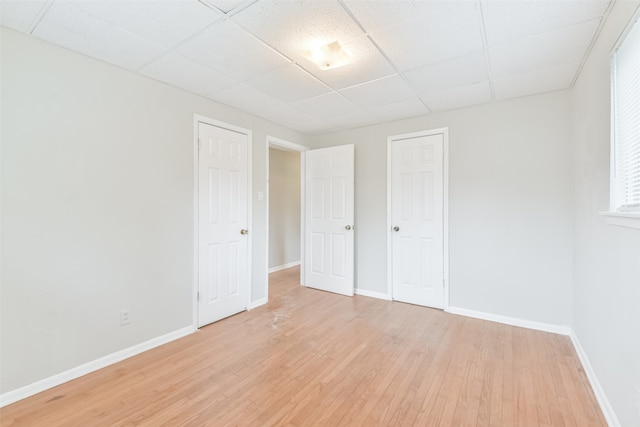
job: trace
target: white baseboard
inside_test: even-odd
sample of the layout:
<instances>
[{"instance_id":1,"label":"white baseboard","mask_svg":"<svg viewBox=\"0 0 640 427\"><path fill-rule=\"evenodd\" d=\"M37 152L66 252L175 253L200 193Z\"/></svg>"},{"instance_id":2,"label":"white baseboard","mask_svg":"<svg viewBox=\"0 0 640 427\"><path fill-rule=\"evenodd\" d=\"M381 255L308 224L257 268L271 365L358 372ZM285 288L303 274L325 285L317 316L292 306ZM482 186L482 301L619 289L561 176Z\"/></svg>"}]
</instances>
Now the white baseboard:
<instances>
[{"instance_id":1,"label":"white baseboard","mask_svg":"<svg viewBox=\"0 0 640 427\"><path fill-rule=\"evenodd\" d=\"M0 395L0 408L54 387L75 379L123 360L190 334L197 331L192 325L184 328L177 330L105 356L60 373L8 392L4 393Z\"/></svg>"},{"instance_id":2,"label":"white baseboard","mask_svg":"<svg viewBox=\"0 0 640 427\"><path fill-rule=\"evenodd\" d=\"M301 263L299 260L294 262L293 262L274 267L272 267L268 269L268 273L271 273L285 269L300 265Z\"/></svg>"},{"instance_id":3,"label":"white baseboard","mask_svg":"<svg viewBox=\"0 0 640 427\"><path fill-rule=\"evenodd\" d=\"M392 299L391 298L388 294L379 292L365 290L356 288L355 290L355 294L358 295L381 299L390 301Z\"/></svg>"},{"instance_id":4,"label":"white baseboard","mask_svg":"<svg viewBox=\"0 0 640 427\"><path fill-rule=\"evenodd\" d=\"M578 338L573 330L570 332L570 338L577 353L592 389L607 422L610 427L620 427L621 425L603 389L600 384L588 358Z\"/></svg>"},{"instance_id":5,"label":"white baseboard","mask_svg":"<svg viewBox=\"0 0 640 427\"><path fill-rule=\"evenodd\" d=\"M564 335L570 335L571 331L571 327L527 320L477 311L451 306L446 311L450 313L506 324L536 330Z\"/></svg>"},{"instance_id":6,"label":"white baseboard","mask_svg":"<svg viewBox=\"0 0 640 427\"><path fill-rule=\"evenodd\" d=\"M450 306L446 311L451 313L505 324L569 336L589 381L592 389L607 422L610 427L620 427L621 425L609 401L594 372L590 362L575 333L570 327L531 321L488 313L481 312Z\"/></svg>"},{"instance_id":7,"label":"white baseboard","mask_svg":"<svg viewBox=\"0 0 640 427\"><path fill-rule=\"evenodd\" d=\"M268 300L267 296L263 298L255 301L252 301L250 305L249 310L256 308L263 305L267 304Z\"/></svg>"},{"instance_id":8,"label":"white baseboard","mask_svg":"<svg viewBox=\"0 0 640 427\"><path fill-rule=\"evenodd\" d=\"M0 394L0 408L103 368L188 335L196 331L196 327L188 326L100 358L36 382L5 393ZM500 323L569 336L575 349L608 425L612 427L621 427L620 423L594 372L590 362L578 338L572 329L568 327L520 319L476 311L450 306L446 311L451 313ZM356 289L355 294L386 300L392 300L387 294L371 291ZM266 297L251 303L251 309L258 307L267 303Z\"/></svg>"}]
</instances>

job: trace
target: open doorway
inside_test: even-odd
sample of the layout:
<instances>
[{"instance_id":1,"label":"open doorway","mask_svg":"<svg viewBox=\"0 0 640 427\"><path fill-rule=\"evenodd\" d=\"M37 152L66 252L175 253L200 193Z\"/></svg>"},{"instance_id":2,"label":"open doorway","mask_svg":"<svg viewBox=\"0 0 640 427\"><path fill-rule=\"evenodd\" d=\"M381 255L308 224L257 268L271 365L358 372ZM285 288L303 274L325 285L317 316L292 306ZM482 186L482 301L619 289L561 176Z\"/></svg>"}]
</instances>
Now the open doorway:
<instances>
[{"instance_id":1,"label":"open doorway","mask_svg":"<svg viewBox=\"0 0 640 427\"><path fill-rule=\"evenodd\" d=\"M300 158L300 152L282 150L278 148L269 148L269 256L268 261L269 273L300 265L301 221L301 205Z\"/></svg>"},{"instance_id":2,"label":"open doorway","mask_svg":"<svg viewBox=\"0 0 640 427\"><path fill-rule=\"evenodd\" d=\"M268 210L267 228L268 232L267 253L267 284L269 280L269 274L277 271L300 266L300 278L304 277L303 267L304 253L304 217L303 213L304 199L304 188L303 184L304 170L304 153L309 148L272 137L267 137L267 194ZM267 289L267 299L269 294L269 289Z\"/></svg>"}]
</instances>

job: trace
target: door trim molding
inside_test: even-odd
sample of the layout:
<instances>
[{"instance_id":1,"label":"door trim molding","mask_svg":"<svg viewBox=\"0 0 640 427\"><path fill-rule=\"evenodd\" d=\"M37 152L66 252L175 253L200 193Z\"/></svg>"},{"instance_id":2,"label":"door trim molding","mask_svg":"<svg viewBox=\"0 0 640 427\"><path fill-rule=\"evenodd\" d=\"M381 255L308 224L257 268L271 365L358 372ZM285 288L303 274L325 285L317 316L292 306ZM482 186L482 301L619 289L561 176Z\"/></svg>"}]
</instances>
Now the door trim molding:
<instances>
[{"instance_id":1,"label":"door trim molding","mask_svg":"<svg viewBox=\"0 0 640 427\"><path fill-rule=\"evenodd\" d=\"M305 271L304 267L305 253L305 184L304 180L305 174L305 152L310 150L309 147L287 141L282 139L267 135L266 140L266 216L266 243L265 284L265 299L268 300L268 276L270 272L269 263L269 221L270 185L269 181L270 177L270 156L269 149L273 148L285 151L294 151L300 153L300 169L301 173L300 178L301 195L300 212L301 219L300 242L300 282L304 287L304 275Z\"/></svg>"},{"instance_id":2,"label":"door trim molding","mask_svg":"<svg viewBox=\"0 0 640 427\"><path fill-rule=\"evenodd\" d=\"M194 328L199 328L198 315L199 266L199 226L199 150L198 143L199 131L198 127L199 123L203 123L217 127L233 131L247 136L248 141L247 152L247 222L250 232L247 244L247 265L248 271L247 294L247 299L245 303L245 311L251 307L252 283L252 244L254 233L253 234L252 213L252 147L253 143L251 130L197 114L193 115L193 162L194 196L193 213L194 211L193 224L193 270L192 301L193 313L192 320Z\"/></svg>"},{"instance_id":3,"label":"door trim molding","mask_svg":"<svg viewBox=\"0 0 640 427\"><path fill-rule=\"evenodd\" d=\"M396 141L426 136L441 134L443 135L443 249L444 305L443 310L448 311L450 304L449 256L449 142L448 127L434 129L397 135L387 137L387 244L387 295L389 300L393 300L392 276L392 241L391 200L391 187L392 143Z\"/></svg>"}]
</instances>

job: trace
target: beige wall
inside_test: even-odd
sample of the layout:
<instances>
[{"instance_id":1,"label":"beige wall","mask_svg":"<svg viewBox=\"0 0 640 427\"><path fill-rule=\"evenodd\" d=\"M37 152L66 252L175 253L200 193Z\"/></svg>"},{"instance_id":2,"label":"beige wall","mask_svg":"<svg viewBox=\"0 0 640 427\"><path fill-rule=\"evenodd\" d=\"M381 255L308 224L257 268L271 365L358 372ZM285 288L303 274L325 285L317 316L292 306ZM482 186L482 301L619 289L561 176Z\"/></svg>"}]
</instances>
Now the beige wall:
<instances>
[{"instance_id":1,"label":"beige wall","mask_svg":"<svg viewBox=\"0 0 640 427\"><path fill-rule=\"evenodd\" d=\"M300 153L280 150L271 148L269 154L269 268L278 267L300 261L301 201L301 185Z\"/></svg>"},{"instance_id":2,"label":"beige wall","mask_svg":"<svg viewBox=\"0 0 640 427\"><path fill-rule=\"evenodd\" d=\"M640 426L640 230L609 225L600 213L609 209L610 117L610 53L614 45L640 3L636 1L617 1L573 90L575 195L574 230L574 316L573 327L610 402L622 426Z\"/></svg>"},{"instance_id":3,"label":"beige wall","mask_svg":"<svg viewBox=\"0 0 640 427\"><path fill-rule=\"evenodd\" d=\"M357 288L380 293L387 293L386 153L388 136L444 127L449 127L450 162L449 166L450 246L450 303L456 307L556 325L569 325L571 321L572 263L572 176L569 91L550 93L319 136L312 139L312 148L355 143L356 193L356 266Z\"/></svg>"},{"instance_id":4,"label":"beige wall","mask_svg":"<svg viewBox=\"0 0 640 427\"><path fill-rule=\"evenodd\" d=\"M1 53L2 121L2 193L1 352L0 389L3 393L192 324L193 246L193 117L195 113L253 130L253 192L266 191L266 134L302 144L307 139L303 135L186 92L9 30L2 29ZM252 299L256 301L266 297L266 203L254 197L251 235L253 244ZM119 327L119 311L125 308L131 309L131 325Z\"/></svg>"}]
</instances>

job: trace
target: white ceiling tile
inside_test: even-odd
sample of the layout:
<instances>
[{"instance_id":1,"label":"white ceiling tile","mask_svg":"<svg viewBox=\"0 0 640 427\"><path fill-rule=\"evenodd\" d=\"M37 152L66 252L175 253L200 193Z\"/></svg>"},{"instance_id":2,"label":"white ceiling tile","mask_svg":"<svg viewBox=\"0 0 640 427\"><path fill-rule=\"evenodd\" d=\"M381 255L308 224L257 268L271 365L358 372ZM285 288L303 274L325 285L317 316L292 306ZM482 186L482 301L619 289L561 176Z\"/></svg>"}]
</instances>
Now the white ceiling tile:
<instances>
[{"instance_id":1,"label":"white ceiling tile","mask_svg":"<svg viewBox=\"0 0 640 427\"><path fill-rule=\"evenodd\" d=\"M427 1L421 0L374 0L370 1L356 0L343 0L347 7L368 33L375 33L391 27L399 27L404 23L413 19L418 16L426 14L435 15L448 6L442 2Z\"/></svg>"},{"instance_id":2,"label":"white ceiling tile","mask_svg":"<svg viewBox=\"0 0 640 427\"><path fill-rule=\"evenodd\" d=\"M482 4L487 40L490 46L511 42L521 38L596 19L600 19L605 12L610 0L595 0L565 1L551 0L525 1L507 1L483 0Z\"/></svg>"},{"instance_id":3,"label":"white ceiling tile","mask_svg":"<svg viewBox=\"0 0 640 427\"><path fill-rule=\"evenodd\" d=\"M34 36L134 71L144 66L140 73L290 127L306 133L318 133L415 116L491 101L489 78L493 77L496 98L502 99L569 87L610 1L606 0L293 0L0 0L0 19L4 26L27 32L38 23ZM303 56L313 43L339 41L354 59L350 65L326 71L319 70ZM489 66L481 32L483 21L489 45ZM169 46L175 46L173 53L165 53Z\"/></svg>"},{"instance_id":4,"label":"white ceiling tile","mask_svg":"<svg viewBox=\"0 0 640 427\"><path fill-rule=\"evenodd\" d=\"M326 127L326 123L325 119L319 118L315 118L296 109L295 109L288 105L283 105L281 106L261 111L255 114L261 117L273 122L305 133L318 131Z\"/></svg>"},{"instance_id":5,"label":"white ceiling tile","mask_svg":"<svg viewBox=\"0 0 640 427\"><path fill-rule=\"evenodd\" d=\"M458 57L453 59L407 71L403 73L405 77L409 82L419 93L436 92L459 86L464 86L488 80L488 70L485 51L479 51L471 54Z\"/></svg>"},{"instance_id":6,"label":"white ceiling tile","mask_svg":"<svg viewBox=\"0 0 640 427\"><path fill-rule=\"evenodd\" d=\"M325 118L321 118L313 117L298 110L288 105L285 105L255 113L259 116L265 119L307 134L319 134L352 127L362 126L375 123L376 119L371 115L359 109L336 115Z\"/></svg>"},{"instance_id":7,"label":"white ceiling tile","mask_svg":"<svg viewBox=\"0 0 640 427\"><path fill-rule=\"evenodd\" d=\"M235 79L242 81L290 63L289 61L250 35L230 21L223 21L213 25L179 47L177 51L185 56Z\"/></svg>"},{"instance_id":8,"label":"white ceiling tile","mask_svg":"<svg viewBox=\"0 0 640 427\"><path fill-rule=\"evenodd\" d=\"M273 121L277 123L288 122L295 122L296 120L305 121L312 121L313 117L307 114L295 109L288 105L281 105L276 107L260 111L257 115L266 119Z\"/></svg>"},{"instance_id":9,"label":"white ceiling tile","mask_svg":"<svg viewBox=\"0 0 640 427\"><path fill-rule=\"evenodd\" d=\"M200 95L210 97L213 93L236 83L233 79L228 78L217 72L175 53L169 53L156 60L142 69L140 73L164 82Z\"/></svg>"},{"instance_id":10,"label":"white ceiling tile","mask_svg":"<svg viewBox=\"0 0 640 427\"><path fill-rule=\"evenodd\" d=\"M466 86L454 88L444 91L422 95L421 98L432 112L444 111L448 110L491 102L492 98L490 85L487 81Z\"/></svg>"},{"instance_id":11,"label":"white ceiling tile","mask_svg":"<svg viewBox=\"0 0 640 427\"><path fill-rule=\"evenodd\" d=\"M69 2L56 1L41 21L33 33L35 36L64 47L125 68L132 69L138 68L163 52L161 47L131 33L99 19Z\"/></svg>"},{"instance_id":12,"label":"white ceiling tile","mask_svg":"<svg viewBox=\"0 0 640 427\"><path fill-rule=\"evenodd\" d=\"M421 100L416 98L409 99L393 103L365 109L367 112L380 121L383 122L412 117L429 114L429 111Z\"/></svg>"},{"instance_id":13,"label":"white ceiling tile","mask_svg":"<svg viewBox=\"0 0 640 427\"><path fill-rule=\"evenodd\" d=\"M246 84L261 92L273 98L278 99L286 103L294 102L320 95L329 92L329 88L314 78L294 64L290 64L286 66L246 81Z\"/></svg>"},{"instance_id":14,"label":"white ceiling tile","mask_svg":"<svg viewBox=\"0 0 640 427\"><path fill-rule=\"evenodd\" d=\"M447 60L483 49L479 7L477 2L466 1L460 2L456 1L450 2L431 2L439 8L438 13L422 15L411 20L398 27L390 28L375 33L371 36L398 69L403 71Z\"/></svg>"},{"instance_id":15,"label":"white ceiling tile","mask_svg":"<svg viewBox=\"0 0 640 427\"><path fill-rule=\"evenodd\" d=\"M243 4L249 3L248 0L202 0L202 2L212 6L225 13L226 14L236 9Z\"/></svg>"},{"instance_id":16,"label":"white ceiling tile","mask_svg":"<svg viewBox=\"0 0 640 427\"><path fill-rule=\"evenodd\" d=\"M336 90L377 79L394 74L395 70L373 44L367 36L362 36L348 43L343 46L344 50L349 53L353 62L345 66L327 70L322 70L309 60L304 58L299 61L300 65L329 86Z\"/></svg>"},{"instance_id":17,"label":"white ceiling tile","mask_svg":"<svg viewBox=\"0 0 640 427\"><path fill-rule=\"evenodd\" d=\"M312 47L319 44L325 44L337 41L341 44L345 44L351 40L364 34L343 8L335 1L316 1L312 0L290 1L269 1L259 1L235 15L232 19L248 30L291 58L297 61Z\"/></svg>"},{"instance_id":18,"label":"white ceiling tile","mask_svg":"<svg viewBox=\"0 0 640 427\"><path fill-rule=\"evenodd\" d=\"M343 114L358 108L356 105L342 96L335 92L331 92L320 96L308 99L292 104L291 105L292 107L301 111L314 117L326 117L338 114Z\"/></svg>"},{"instance_id":19,"label":"white ceiling tile","mask_svg":"<svg viewBox=\"0 0 640 427\"><path fill-rule=\"evenodd\" d=\"M197 1L172 1L168 0L152 1L124 1L102 0L83 0L74 2L75 4L95 17L115 25L164 47L170 47L224 16L221 12L213 10Z\"/></svg>"},{"instance_id":20,"label":"white ceiling tile","mask_svg":"<svg viewBox=\"0 0 640 427\"><path fill-rule=\"evenodd\" d=\"M521 39L515 42L492 47L489 51L493 77L498 78L504 77L581 61L599 25L597 20L584 23Z\"/></svg>"},{"instance_id":21,"label":"white ceiling tile","mask_svg":"<svg viewBox=\"0 0 640 427\"><path fill-rule=\"evenodd\" d=\"M263 110L276 107L282 104L282 102L267 96L261 92L257 91L250 87L243 84L239 84L222 90L213 94L212 99L227 105L252 113Z\"/></svg>"},{"instance_id":22,"label":"white ceiling tile","mask_svg":"<svg viewBox=\"0 0 640 427\"><path fill-rule=\"evenodd\" d=\"M367 108L383 105L415 97L416 93L407 84L398 74L344 89L338 92L362 107Z\"/></svg>"},{"instance_id":23,"label":"white ceiling tile","mask_svg":"<svg viewBox=\"0 0 640 427\"><path fill-rule=\"evenodd\" d=\"M540 70L524 74L496 80L494 82L494 89L496 97L499 100L512 98L568 88L570 85L579 67L579 63L573 63L547 69Z\"/></svg>"},{"instance_id":24,"label":"white ceiling tile","mask_svg":"<svg viewBox=\"0 0 640 427\"><path fill-rule=\"evenodd\" d=\"M378 120L372 115L363 110L359 109L350 112L333 116L326 118L324 133L357 127L370 125L378 122Z\"/></svg>"},{"instance_id":25,"label":"white ceiling tile","mask_svg":"<svg viewBox=\"0 0 640 427\"><path fill-rule=\"evenodd\" d=\"M294 129L305 134L310 135L317 135L329 132L331 131L331 129L324 120L317 120L316 121L307 123L300 123L296 124Z\"/></svg>"},{"instance_id":26,"label":"white ceiling tile","mask_svg":"<svg viewBox=\"0 0 640 427\"><path fill-rule=\"evenodd\" d=\"M44 7L48 2L44 0L40 1L36 0L31 1L19 0L4 0L0 2L0 22L2 25L15 30L28 33L34 26Z\"/></svg>"}]
</instances>

